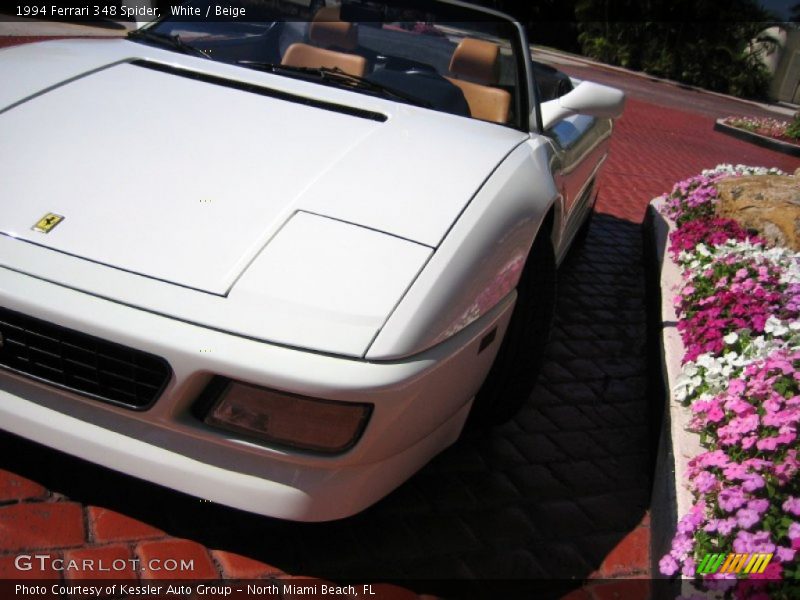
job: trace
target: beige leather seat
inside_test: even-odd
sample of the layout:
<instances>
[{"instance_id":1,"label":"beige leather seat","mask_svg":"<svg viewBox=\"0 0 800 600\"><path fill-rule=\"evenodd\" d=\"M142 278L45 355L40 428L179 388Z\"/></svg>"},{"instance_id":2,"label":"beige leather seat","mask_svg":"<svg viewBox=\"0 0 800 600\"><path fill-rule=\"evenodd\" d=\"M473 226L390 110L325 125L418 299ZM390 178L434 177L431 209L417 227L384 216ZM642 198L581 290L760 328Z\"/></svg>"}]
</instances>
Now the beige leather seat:
<instances>
[{"instance_id":1,"label":"beige leather seat","mask_svg":"<svg viewBox=\"0 0 800 600\"><path fill-rule=\"evenodd\" d=\"M512 95L507 91L496 87L499 79L499 46L492 42L470 38L464 38L457 47L452 56L449 68L451 76L447 80L460 87L470 108L471 115L476 118L501 123L508 122Z\"/></svg>"},{"instance_id":2,"label":"beige leather seat","mask_svg":"<svg viewBox=\"0 0 800 600\"><path fill-rule=\"evenodd\" d=\"M317 12L309 26L309 40L313 45L302 43L294 43L289 46L284 54L281 63L290 66L317 68L317 67L338 68L349 74L361 77L365 75L367 64L366 59L361 56L342 51L353 50L357 48L358 42L357 30L354 24L340 21L338 7L324 7Z\"/></svg>"}]
</instances>

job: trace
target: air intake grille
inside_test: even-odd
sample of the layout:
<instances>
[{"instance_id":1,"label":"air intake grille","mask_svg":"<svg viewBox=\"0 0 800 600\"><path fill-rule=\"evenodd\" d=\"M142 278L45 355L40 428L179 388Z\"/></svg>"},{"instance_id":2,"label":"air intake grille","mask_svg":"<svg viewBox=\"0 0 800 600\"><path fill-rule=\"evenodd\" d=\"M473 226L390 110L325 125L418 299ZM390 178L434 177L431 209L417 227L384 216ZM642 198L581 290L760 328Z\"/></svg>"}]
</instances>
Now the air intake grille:
<instances>
[{"instance_id":1,"label":"air intake grille","mask_svg":"<svg viewBox=\"0 0 800 600\"><path fill-rule=\"evenodd\" d=\"M146 409L156 401L171 377L171 367L162 358L0 307L0 367L109 403L139 410Z\"/></svg>"}]
</instances>

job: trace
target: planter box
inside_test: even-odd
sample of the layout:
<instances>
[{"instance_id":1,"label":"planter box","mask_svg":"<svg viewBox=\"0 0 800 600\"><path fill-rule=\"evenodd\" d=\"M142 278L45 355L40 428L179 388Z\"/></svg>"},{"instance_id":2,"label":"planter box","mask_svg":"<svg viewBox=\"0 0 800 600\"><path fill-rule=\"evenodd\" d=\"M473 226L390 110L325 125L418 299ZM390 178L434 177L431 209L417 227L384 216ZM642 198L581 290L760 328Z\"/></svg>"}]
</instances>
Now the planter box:
<instances>
[{"instance_id":1,"label":"planter box","mask_svg":"<svg viewBox=\"0 0 800 600\"><path fill-rule=\"evenodd\" d=\"M793 156L800 157L800 146L779 140L725 124L721 119L717 119L713 129L736 138L779 152Z\"/></svg>"}]
</instances>

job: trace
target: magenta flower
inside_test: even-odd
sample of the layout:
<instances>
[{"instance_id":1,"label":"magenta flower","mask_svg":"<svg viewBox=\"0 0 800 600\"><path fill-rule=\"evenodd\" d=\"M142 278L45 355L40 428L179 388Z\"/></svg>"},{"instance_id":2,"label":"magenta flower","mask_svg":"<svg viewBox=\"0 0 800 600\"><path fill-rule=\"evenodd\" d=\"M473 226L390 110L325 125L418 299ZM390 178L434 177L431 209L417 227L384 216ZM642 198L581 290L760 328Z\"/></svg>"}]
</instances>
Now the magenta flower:
<instances>
[{"instance_id":1,"label":"magenta flower","mask_svg":"<svg viewBox=\"0 0 800 600\"><path fill-rule=\"evenodd\" d=\"M776 561L771 561L763 573L752 573L749 575L750 579L775 580L781 580L782 576L783 568L780 563Z\"/></svg>"}]
</instances>

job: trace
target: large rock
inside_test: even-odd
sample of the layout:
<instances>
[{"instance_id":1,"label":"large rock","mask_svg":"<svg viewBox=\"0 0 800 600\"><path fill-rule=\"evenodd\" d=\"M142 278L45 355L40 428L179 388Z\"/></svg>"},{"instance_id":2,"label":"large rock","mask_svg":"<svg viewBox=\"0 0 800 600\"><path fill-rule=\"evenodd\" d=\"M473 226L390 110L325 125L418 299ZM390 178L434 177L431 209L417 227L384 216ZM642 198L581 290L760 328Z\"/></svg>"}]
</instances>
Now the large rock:
<instances>
[{"instance_id":1,"label":"large rock","mask_svg":"<svg viewBox=\"0 0 800 600\"><path fill-rule=\"evenodd\" d=\"M797 170L794 176L763 175L725 178L716 183L719 199L717 210L718 216L734 219L746 229L757 231L760 236L773 244L790 248L795 251L800 251L800 177Z\"/></svg>"}]
</instances>

